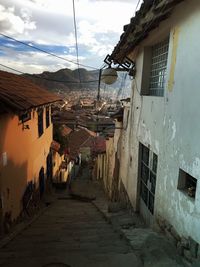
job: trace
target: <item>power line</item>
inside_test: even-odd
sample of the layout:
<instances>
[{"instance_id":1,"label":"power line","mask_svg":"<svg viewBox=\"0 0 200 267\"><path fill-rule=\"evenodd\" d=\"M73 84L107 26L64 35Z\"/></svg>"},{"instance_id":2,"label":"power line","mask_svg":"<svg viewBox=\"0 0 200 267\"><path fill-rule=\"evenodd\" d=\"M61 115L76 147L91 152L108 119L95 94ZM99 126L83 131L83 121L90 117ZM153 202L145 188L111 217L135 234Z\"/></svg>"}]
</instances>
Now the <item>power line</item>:
<instances>
[{"instance_id":1,"label":"power line","mask_svg":"<svg viewBox=\"0 0 200 267\"><path fill-rule=\"evenodd\" d=\"M37 47L33 45L27 44L26 42L20 41L15 38L11 37L0 32L0 35L6 38L16 42L24 45L33 49L37 50L46 54L57 58L65 61L68 62L75 64L79 66L87 67L88 68L97 70L97 68L87 65L75 62L73 60L69 60L63 57L62 57L50 52L48 52L45 50Z\"/></svg>"},{"instance_id":2,"label":"power line","mask_svg":"<svg viewBox=\"0 0 200 267\"><path fill-rule=\"evenodd\" d=\"M117 95L116 100L119 100L119 97L122 93L123 89L124 89L127 76L127 71L125 74L124 72L121 80L121 84L118 91Z\"/></svg>"},{"instance_id":3,"label":"power line","mask_svg":"<svg viewBox=\"0 0 200 267\"><path fill-rule=\"evenodd\" d=\"M135 10L135 13L139 5L141 0L138 0Z\"/></svg>"},{"instance_id":4,"label":"power line","mask_svg":"<svg viewBox=\"0 0 200 267\"><path fill-rule=\"evenodd\" d=\"M54 82L63 83L77 84L81 84L78 82L73 81L59 80L51 79L39 76L34 75L34 79L35 78L41 79ZM25 73L14 68L12 68L0 63L0 67L1 66L5 68L9 69L23 75L28 75L32 77L33 77L33 75L28 73ZM82 83L96 83L99 81L97 80L92 80L88 81L82 81Z\"/></svg>"},{"instance_id":5,"label":"power line","mask_svg":"<svg viewBox=\"0 0 200 267\"><path fill-rule=\"evenodd\" d=\"M79 55L78 42L77 31L76 18L75 3L75 2L76 1L72 0L73 4L73 14L74 30L75 36L76 52L77 62L78 68L78 72L80 84L81 86L81 75L79 67Z\"/></svg>"}]
</instances>

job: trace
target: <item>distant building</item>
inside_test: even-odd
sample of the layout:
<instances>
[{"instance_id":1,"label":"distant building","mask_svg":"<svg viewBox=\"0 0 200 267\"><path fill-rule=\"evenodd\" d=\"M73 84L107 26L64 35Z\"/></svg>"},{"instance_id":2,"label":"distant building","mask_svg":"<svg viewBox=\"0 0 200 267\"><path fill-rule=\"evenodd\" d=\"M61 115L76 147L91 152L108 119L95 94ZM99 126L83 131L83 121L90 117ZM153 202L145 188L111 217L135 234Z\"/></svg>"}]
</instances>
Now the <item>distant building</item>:
<instances>
[{"instance_id":1,"label":"distant building","mask_svg":"<svg viewBox=\"0 0 200 267\"><path fill-rule=\"evenodd\" d=\"M51 144L52 158L52 182L55 184L64 184L67 182L68 178L68 176L70 173L68 161L66 159L64 152L59 148L61 147L59 143L53 140Z\"/></svg>"},{"instance_id":2,"label":"distant building","mask_svg":"<svg viewBox=\"0 0 200 267\"><path fill-rule=\"evenodd\" d=\"M34 84L21 76L6 72L0 70L0 210L0 219L6 226L6 220L12 221L17 219L23 210L27 208L33 188L38 194L40 198L43 195L47 182L52 177L52 165L50 149L52 138L51 104L59 100L57 96Z\"/></svg>"}]
</instances>

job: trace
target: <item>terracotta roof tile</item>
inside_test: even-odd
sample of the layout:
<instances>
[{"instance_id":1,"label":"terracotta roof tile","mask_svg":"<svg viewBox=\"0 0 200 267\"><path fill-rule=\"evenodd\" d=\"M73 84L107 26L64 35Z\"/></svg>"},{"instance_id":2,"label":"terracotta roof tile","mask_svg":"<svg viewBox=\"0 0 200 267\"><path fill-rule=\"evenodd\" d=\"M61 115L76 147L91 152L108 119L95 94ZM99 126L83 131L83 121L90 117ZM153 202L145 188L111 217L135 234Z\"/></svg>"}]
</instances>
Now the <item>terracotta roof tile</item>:
<instances>
[{"instance_id":1,"label":"terracotta roof tile","mask_svg":"<svg viewBox=\"0 0 200 267\"><path fill-rule=\"evenodd\" d=\"M78 155L79 151L80 148L83 143L84 143L89 139L90 135L85 129L79 129L81 130L71 132L70 136L69 137L69 143L70 155L73 157L77 155Z\"/></svg>"},{"instance_id":2,"label":"terracotta roof tile","mask_svg":"<svg viewBox=\"0 0 200 267\"><path fill-rule=\"evenodd\" d=\"M106 141L104 137L98 136L100 137L96 137L95 139L94 150L96 153L104 153L106 150Z\"/></svg>"},{"instance_id":3,"label":"terracotta roof tile","mask_svg":"<svg viewBox=\"0 0 200 267\"><path fill-rule=\"evenodd\" d=\"M59 152L60 146L61 145L57 142L53 140L51 143L51 149L52 149L57 152Z\"/></svg>"},{"instance_id":4,"label":"terracotta roof tile","mask_svg":"<svg viewBox=\"0 0 200 267\"><path fill-rule=\"evenodd\" d=\"M110 57L117 63L122 63L125 57L134 50L134 48L140 44L140 42L144 40L149 34L152 30L159 26L160 23L168 18L171 14L176 5L186 0L144 0L141 6L139 11L137 11L135 17L131 18L130 23L124 26L124 31L122 34L118 43L115 47Z\"/></svg>"},{"instance_id":5,"label":"terracotta roof tile","mask_svg":"<svg viewBox=\"0 0 200 267\"><path fill-rule=\"evenodd\" d=\"M61 100L59 97L54 94L49 92L45 89L33 83L29 80L19 75L14 74L3 71L0 71L0 112L14 111L15 112L31 109L31 108L46 104L55 102Z\"/></svg>"},{"instance_id":6,"label":"terracotta roof tile","mask_svg":"<svg viewBox=\"0 0 200 267\"><path fill-rule=\"evenodd\" d=\"M61 132L62 136L66 136L65 137L69 135L73 130L70 128L64 125L62 125Z\"/></svg>"}]
</instances>

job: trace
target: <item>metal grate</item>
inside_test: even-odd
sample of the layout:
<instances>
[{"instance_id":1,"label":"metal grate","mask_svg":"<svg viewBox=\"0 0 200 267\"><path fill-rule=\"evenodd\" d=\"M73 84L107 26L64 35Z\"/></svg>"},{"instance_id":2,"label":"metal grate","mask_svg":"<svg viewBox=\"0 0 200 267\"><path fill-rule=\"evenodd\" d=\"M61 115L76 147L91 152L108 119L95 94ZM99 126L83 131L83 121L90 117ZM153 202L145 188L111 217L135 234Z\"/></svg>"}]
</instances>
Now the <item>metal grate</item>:
<instances>
[{"instance_id":1,"label":"metal grate","mask_svg":"<svg viewBox=\"0 0 200 267\"><path fill-rule=\"evenodd\" d=\"M164 91L166 76L167 61L168 55L169 42L169 38L167 38L167 39L160 43L152 47L152 61L151 66L150 81L149 94L152 95L158 96L162 96L164 95Z\"/></svg>"},{"instance_id":2,"label":"metal grate","mask_svg":"<svg viewBox=\"0 0 200 267\"><path fill-rule=\"evenodd\" d=\"M148 147L146 147L140 143L141 154L140 169L141 186L141 190L140 195L142 199L151 213L153 214L154 212L154 200L155 196L156 180L157 166L158 156L151 151L150 151Z\"/></svg>"}]
</instances>

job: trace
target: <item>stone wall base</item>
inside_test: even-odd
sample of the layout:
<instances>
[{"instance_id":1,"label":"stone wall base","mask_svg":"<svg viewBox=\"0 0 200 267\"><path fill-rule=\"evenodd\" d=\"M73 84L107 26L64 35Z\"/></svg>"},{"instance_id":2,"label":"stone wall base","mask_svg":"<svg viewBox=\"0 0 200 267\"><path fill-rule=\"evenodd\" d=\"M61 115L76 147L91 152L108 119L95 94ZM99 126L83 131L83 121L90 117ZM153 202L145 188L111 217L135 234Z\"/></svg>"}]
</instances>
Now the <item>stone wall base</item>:
<instances>
[{"instance_id":1,"label":"stone wall base","mask_svg":"<svg viewBox=\"0 0 200 267\"><path fill-rule=\"evenodd\" d=\"M120 179L119 192L119 200L124 206L125 207L129 210L130 213L135 213L134 211L128 195L124 185L122 181Z\"/></svg>"},{"instance_id":2,"label":"stone wall base","mask_svg":"<svg viewBox=\"0 0 200 267\"><path fill-rule=\"evenodd\" d=\"M191 263L195 263L198 262L200 267L200 244L199 244L194 240L190 237L181 237L170 223L165 219L160 216L157 216L156 219L156 223L161 231L167 238L169 240L172 242L173 242L177 249L178 254L184 257L187 261Z\"/></svg>"}]
</instances>

